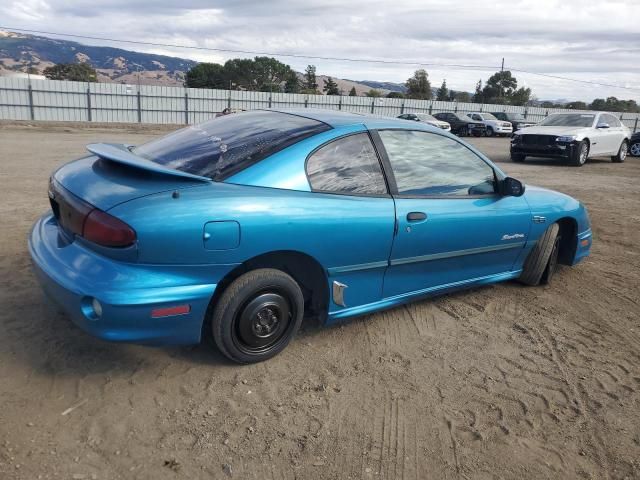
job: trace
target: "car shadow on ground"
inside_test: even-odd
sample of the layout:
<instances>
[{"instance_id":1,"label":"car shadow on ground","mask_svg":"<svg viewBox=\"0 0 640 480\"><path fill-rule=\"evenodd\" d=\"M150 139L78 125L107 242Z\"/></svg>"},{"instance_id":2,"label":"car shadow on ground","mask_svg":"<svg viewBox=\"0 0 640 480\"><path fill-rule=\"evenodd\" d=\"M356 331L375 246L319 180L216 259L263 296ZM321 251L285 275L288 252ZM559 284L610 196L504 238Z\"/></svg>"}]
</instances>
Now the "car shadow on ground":
<instances>
[{"instance_id":1,"label":"car shadow on ground","mask_svg":"<svg viewBox=\"0 0 640 480\"><path fill-rule=\"evenodd\" d=\"M570 166L566 160L562 159L553 159L541 157L527 157L525 161L518 164L522 165L549 166L559 166L566 167ZM608 158L601 157L599 158L589 158L586 163L586 165L590 164L594 164L611 163L611 160Z\"/></svg>"}]
</instances>

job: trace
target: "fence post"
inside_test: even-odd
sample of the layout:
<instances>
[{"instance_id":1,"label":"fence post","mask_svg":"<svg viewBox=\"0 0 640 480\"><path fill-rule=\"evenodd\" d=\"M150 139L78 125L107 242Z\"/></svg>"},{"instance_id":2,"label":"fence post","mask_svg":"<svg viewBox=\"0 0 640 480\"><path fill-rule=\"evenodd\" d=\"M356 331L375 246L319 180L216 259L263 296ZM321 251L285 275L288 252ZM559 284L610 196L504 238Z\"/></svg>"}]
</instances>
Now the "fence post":
<instances>
[{"instance_id":1,"label":"fence post","mask_svg":"<svg viewBox=\"0 0 640 480\"><path fill-rule=\"evenodd\" d=\"M230 110L231 106L231 90L229 90L228 93L228 99L227 106Z\"/></svg>"},{"instance_id":2,"label":"fence post","mask_svg":"<svg viewBox=\"0 0 640 480\"><path fill-rule=\"evenodd\" d=\"M340 96L339 103L338 105L340 112L342 108L342 96Z\"/></svg>"},{"instance_id":3,"label":"fence post","mask_svg":"<svg viewBox=\"0 0 640 480\"><path fill-rule=\"evenodd\" d=\"M272 107L272 97L273 96L269 95L268 102L268 108L271 109Z\"/></svg>"},{"instance_id":4,"label":"fence post","mask_svg":"<svg viewBox=\"0 0 640 480\"><path fill-rule=\"evenodd\" d=\"M87 118L90 123L92 120L92 112L91 97L91 93L90 88L91 87L87 86L86 95L87 93Z\"/></svg>"},{"instance_id":5,"label":"fence post","mask_svg":"<svg viewBox=\"0 0 640 480\"><path fill-rule=\"evenodd\" d=\"M374 113L375 103L375 98L372 99L371 107L371 111L372 115Z\"/></svg>"},{"instance_id":6,"label":"fence post","mask_svg":"<svg viewBox=\"0 0 640 480\"><path fill-rule=\"evenodd\" d=\"M635 120L634 128L633 132L635 133L637 130L638 124L638 120L639 120L637 116Z\"/></svg>"},{"instance_id":7,"label":"fence post","mask_svg":"<svg viewBox=\"0 0 640 480\"><path fill-rule=\"evenodd\" d=\"M526 107L524 113L524 118L527 119L528 115L528 107Z\"/></svg>"},{"instance_id":8,"label":"fence post","mask_svg":"<svg viewBox=\"0 0 640 480\"><path fill-rule=\"evenodd\" d=\"M28 87L28 96L30 112L30 116L31 120L35 120L35 116L33 98L33 92L31 84L29 82Z\"/></svg>"},{"instance_id":9,"label":"fence post","mask_svg":"<svg viewBox=\"0 0 640 480\"><path fill-rule=\"evenodd\" d=\"M401 110L400 114L402 115L404 112L405 105L404 100L401 104Z\"/></svg>"},{"instance_id":10,"label":"fence post","mask_svg":"<svg viewBox=\"0 0 640 480\"><path fill-rule=\"evenodd\" d=\"M306 108L308 108L308 97L309 96L305 97L304 106Z\"/></svg>"},{"instance_id":11,"label":"fence post","mask_svg":"<svg viewBox=\"0 0 640 480\"><path fill-rule=\"evenodd\" d=\"M142 121L141 101L141 93L139 88L138 87L137 94L137 109L138 123L141 123Z\"/></svg>"},{"instance_id":12,"label":"fence post","mask_svg":"<svg viewBox=\"0 0 640 480\"><path fill-rule=\"evenodd\" d=\"M432 115L433 109L433 104L431 103L430 102L428 112L431 116Z\"/></svg>"},{"instance_id":13,"label":"fence post","mask_svg":"<svg viewBox=\"0 0 640 480\"><path fill-rule=\"evenodd\" d=\"M185 92L184 97L185 117L185 124L188 125L189 123L189 113L188 98L188 94L189 93Z\"/></svg>"}]
</instances>

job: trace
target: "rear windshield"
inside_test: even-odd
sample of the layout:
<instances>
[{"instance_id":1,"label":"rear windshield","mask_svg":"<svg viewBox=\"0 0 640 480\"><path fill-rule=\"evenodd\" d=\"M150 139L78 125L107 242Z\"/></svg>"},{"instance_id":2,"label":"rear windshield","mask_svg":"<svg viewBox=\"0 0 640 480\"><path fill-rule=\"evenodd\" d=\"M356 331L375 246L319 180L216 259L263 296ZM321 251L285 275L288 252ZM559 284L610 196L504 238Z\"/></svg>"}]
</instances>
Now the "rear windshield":
<instances>
[{"instance_id":1,"label":"rear windshield","mask_svg":"<svg viewBox=\"0 0 640 480\"><path fill-rule=\"evenodd\" d=\"M135 148L133 153L166 167L220 181L301 140L330 129L329 125L318 121L291 114L268 111L253 111L226 115L197 125L187 127Z\"/></svg>"}]
</instances>

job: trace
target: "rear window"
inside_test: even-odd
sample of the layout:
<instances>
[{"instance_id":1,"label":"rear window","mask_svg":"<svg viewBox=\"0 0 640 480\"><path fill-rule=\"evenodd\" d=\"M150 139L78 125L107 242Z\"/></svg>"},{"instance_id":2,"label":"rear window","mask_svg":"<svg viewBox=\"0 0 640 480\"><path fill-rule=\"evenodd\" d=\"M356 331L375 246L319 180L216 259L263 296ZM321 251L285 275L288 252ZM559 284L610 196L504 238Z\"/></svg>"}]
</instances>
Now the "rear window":
<instances>
[{"instance_id":1,"label":"rear window","mask_svg":"<svg viewBox=\"0 0 640 480\"><path fill-rule=\"evenodd\" d=\"M268 111L253 111L222 116L198 125L190 126L135 148L133 153L166 167L185 172L210 178L217 181L221 181L275 153L306 138L331 129L329 125L318 121L291 114Z\"/></svg>"}]
</instances>

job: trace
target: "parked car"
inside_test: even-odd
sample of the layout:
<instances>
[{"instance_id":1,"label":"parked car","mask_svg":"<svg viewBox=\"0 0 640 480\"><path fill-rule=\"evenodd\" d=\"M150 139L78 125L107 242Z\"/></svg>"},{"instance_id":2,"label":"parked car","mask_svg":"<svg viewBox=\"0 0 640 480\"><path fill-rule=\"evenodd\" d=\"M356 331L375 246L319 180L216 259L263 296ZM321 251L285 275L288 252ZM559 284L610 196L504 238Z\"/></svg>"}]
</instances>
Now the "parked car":
<instances>
[{"instance_id":1,"label":"parked car","mask_svg":"<svg viewBox=\"0 0 640 480\"><path fill-rule=\"evenodd\" d=\"M617 163L624 162L629 148L630 131L614 115L600 112L587 112L583 113L561 113L551 114L536 126L526 128L515 133L511 142L511 159L515 162L523 162L527 156L555 158L567 161L570 165L581 166L591 157L610 156L612 161Z\"/></svg>"},{"instance_id":2,"label":"parked car","mask_svg":"<svg viewBox=\"0 0 640 480\"><path fill-rule=\"evenodd\" d=\"M451 112L439 112L434 115L435 118L439 120L444 121L450 124L452 133L462 136L467 136L471 135L478 136L483 136L486 132L486 128L484 124L480 122L474 122L464 114Z\"/></svg>"},{"instance_id":3,"label":"parked car","mask_svg":"<svg viewBox=\"0 0 640 480\"><path fill-rule=\"evenodd\" d=\"M444 121L439 120L429 114L423 113L406 113L398 116L398 118L406 120L418 121L429 124L436 127L447 131L451 131L451 127L449 123Z\"/></svg>"},{"instance_id":4,"label":"parked car","mask_svg":"<svg viewBox=\"0 0 640 480\"><path fill-rule=\"evenodd\" d=\"M523 114L519 113L505 112L490 112L499 120L511 122L512 126L513 132L528 127L537 125L535 124L537 123L529 121L525 118Z\"/></svg>"},{"instance_id":5,"label":"parked car","mask_svg":"<svg viewBox=\"0 0 640 480\"><path fill-rule=\"evenodd\" d=\"M633 156L640 156L640 132L636 132L631 136L630 140L629 153Z\"/></svg>"},{"instance_id":6,"label":"parked car","mask_svg":"<svg viewBox=\"0 0 640 480\"><path fill-rule=\"evenodd\" d=\"M471 112L466 115L474 121L483 123L486 127L486 136L501 135L511 135L513 131L513 128L510 122L499 120L490 113L475 112Z\"/></svg>"},{"instance_id":7,"label":"parked car","mask_svg":"<svg viewBox=\"0 0 640 480\"><path fill-rule=\"evenodd\" d=\"M331 111L308 109L289 111L253 111L220 117L196 126L190 126L136 147L105 143L87 145L90 155L66 164L53 173L48 187L51 210L35 223L29 237L29 249L40 283L83 330L106 340L152 344L191 344L210 336L223 354L239 363L259 362L277 354L289 343L305 317L317 317L330 324L432 295L516 278L528 285L550 282L557 263L574 265L590 253L591 229L584 205L569 196L524 184L508 176L480 152L449 133L420 123Z\"/></svg>"}]
</instances>

